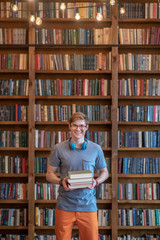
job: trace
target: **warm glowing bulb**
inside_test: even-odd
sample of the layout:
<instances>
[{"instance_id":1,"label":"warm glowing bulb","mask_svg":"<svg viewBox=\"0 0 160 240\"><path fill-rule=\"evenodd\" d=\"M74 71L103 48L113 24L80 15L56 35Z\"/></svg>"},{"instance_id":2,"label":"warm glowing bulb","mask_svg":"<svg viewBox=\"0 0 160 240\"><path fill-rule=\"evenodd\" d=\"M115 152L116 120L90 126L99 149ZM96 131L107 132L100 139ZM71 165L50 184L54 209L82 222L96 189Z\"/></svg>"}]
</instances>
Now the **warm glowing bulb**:
<instances>
[{"instance_id":1,"label":"warm glowing bulb","mask_svg":"<svg viewBox=\"0 0 160 240\"><path fill-rule=\"evenodd\" d=\"M80 18L80 17L79 13L76 13L75 18L77 20L81 19Z\"/></svg>"},{"instance_id":2,"label":"warm glowing bulb","mask_svg":"<svg viewBox=\"0 0 160 240\"><path fill-rule=\"evenodd\" d=\"M124 7L121 7L120 9L120 13L123 14L125 13L125 11Z\"/></svg>"},{"instance_id":3,"label":"warm glowing bulb","mask_svg":"<svg viewBox=\"0 0 160 240\"><path fill-rule=\"evenodd\" d=\"M99 21L102 21L103 17L102 13L97 13L96 19Z\"/></svg>"},{"instance_id":4,"label":"warm glowing bulb","mask_svg":"<svg viewBox=\"0 0 160 240\"><path fill-rule=\"evenodd\" d=\"M61 10L65 10L66 8L66 7L65 3L61 3L60 8Z\"/></svg>"},{"instance_id":5,"label":"warm glowing bulb","mask_svg":"<svg viewBox=\"0 0 160 240\"><path fill-rule=\"evenodd\" d=\"M15 3L13 6L13 10L14 12L18 11L18 7Z\"/></svg>"},{"instance_id":6,"label":"warm glowing bulb","mask_svg":"<svg viewBox=\"0 0 160 240\"><path fill-rule=\"evenodd\" d=\"M37 25L41 25L42 23L42 19L39 17L36 18L36 23Z\"/></svg>"},{"instance_id":7,"label":"warm glowing bulb","mask_svg":"<svg viewBox=\"0 0 160 240\"><path fill-rule=\"evenodd\" d=\"M30 21L33 22L35 22L35 16L33 15L30 16Z\"/></svg>"},{"instance_id":8,"label":"warm glowing bulb","mask_svg":"<svg viewBox=\"0 0 160 240\"><path fill-rule=\"evenodd\" d=\"M115 0L110 0L110 4L112 5L115 5Z\"/></svg>"}]
</instances>

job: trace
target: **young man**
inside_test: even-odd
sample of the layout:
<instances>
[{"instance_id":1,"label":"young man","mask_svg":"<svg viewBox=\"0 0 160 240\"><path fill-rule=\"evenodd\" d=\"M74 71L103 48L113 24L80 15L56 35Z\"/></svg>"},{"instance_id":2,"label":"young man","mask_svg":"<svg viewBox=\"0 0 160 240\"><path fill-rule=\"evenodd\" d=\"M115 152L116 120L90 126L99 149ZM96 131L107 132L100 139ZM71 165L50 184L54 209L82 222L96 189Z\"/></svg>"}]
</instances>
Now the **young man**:
<instances>
[{"instance_id":1,"label":"young man","mask_svg":"<svg viewBox=\"0 0 160 240\"><path fill-rule=\"evenodd\" d=\"M104 156L102 149L99 145L84 138L85 134L88 129L89 125L89 121L87 116L80 112L75 112L71 117L69 121L69 128L71 132L71 137L70 139L59 144L56 144L51 154L47 171L46 179L50 182L60 185L59 191L59 195L57 200L55 220L55 231L57 240L70 240L74 223L76 222L78 227L81 240L98 240L97 206L96 203L95 191L95 187L97 186L108 178L108 173ZM90 169L92 172L93 178L92 187L80 189L70 190L67 185L67 178L68 171L86 170ZM99 169L100 173L97 179L94 179L94 168ZM58 178L55 173L58 166L60 169L60 178Z\"/></svg>"}]
</instances>

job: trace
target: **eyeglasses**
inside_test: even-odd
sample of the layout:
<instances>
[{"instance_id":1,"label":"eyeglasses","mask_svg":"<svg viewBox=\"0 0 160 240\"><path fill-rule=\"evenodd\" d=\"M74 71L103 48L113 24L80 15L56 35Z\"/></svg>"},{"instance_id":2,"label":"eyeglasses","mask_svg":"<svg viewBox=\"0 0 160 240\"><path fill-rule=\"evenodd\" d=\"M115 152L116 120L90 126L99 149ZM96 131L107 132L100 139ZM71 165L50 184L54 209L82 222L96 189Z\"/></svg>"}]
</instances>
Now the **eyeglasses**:
<instances>
[{"instance_id":1,"label":"eyeglasses","mask_svg":"<svg viewBox=\"0 0 160 240\"><path fill-rule=\"evenodd\" d=\"M82 124L82 125L73 124L70 126L74 129L76 129L81 128L79 129L84 130L86 127L87 126Z\"/></svg>"}]
</instances>

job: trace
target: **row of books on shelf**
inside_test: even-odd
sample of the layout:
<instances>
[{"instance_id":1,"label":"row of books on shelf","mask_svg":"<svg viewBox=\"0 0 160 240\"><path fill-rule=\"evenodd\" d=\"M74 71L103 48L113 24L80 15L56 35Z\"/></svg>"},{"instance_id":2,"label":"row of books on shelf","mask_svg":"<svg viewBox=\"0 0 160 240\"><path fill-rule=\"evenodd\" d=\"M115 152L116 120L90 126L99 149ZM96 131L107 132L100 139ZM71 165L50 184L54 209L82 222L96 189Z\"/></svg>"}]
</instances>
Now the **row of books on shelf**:
<instances>
[{"instance_id":1,"label":"row of books on shelf","mask_svg":"<svg viewBox=\"0 0 160 240\"><path fill-rule=\"evenodd\" d=\"M156 45L160 43L160 28L158 27L149 27L147 28L137 28L139 29L133 28L119 28L119 40L120 44L143 44L147 45L151 44L152 45Z\"/></svg>"},{"instance_id":2,"label":"row of books on shelf","mask_svg":"<svg viewBox=\"0 0 160 240\"><path fill-rule=\"evenodd\" d=\"M153 235L146 234L143 236L133 236L129 234L121 236L118 236L117 240L159 240L160 239L160 235L155 234Z\"/></svg>"},{"instance_id":3,"label":"row of books on shelf","mask_svg":"<svg viewBox=\"0 0 160 240\"><path fill-rule=\"evenodd\" d=\"M156 54L140 54L126 53L128 54L122 53L124 54L119 54L118 58L119 63L118 66L120 71L130 71L134 70L139 71L160 71L160 55Z\"/></svg>"},{"instance_id":4,"label":"row of books on shelf","mask_svg":"<svg viewBox=\"0 0 160 240\"><path fill-rule=\"evenodd\" d=\"M74 29L36 29L35 32L35 43L38 44L55 44L60 45L58 44L69 45L87 45L100 44L98 45L107 44L111 44L111 28L102 28L96 29L98 28L90 29L81 28L78 28Z\"/></svg>"},{"instance_id":5,"label":"row of books on shelf","mask_svg":"<svg viewBox=\"0 0 160 240\"><path fill-rule=\"evenodd\" d=\"M160 18L160 12L159 8L160 4L158 3L138 3L140 2L132 3L134 2L128 3L126 2L122 4L125 9L125 13L121 15L119 10L119 18L121 19L126 18L134 18L132 19L136 18L151 19L155 19Z\"/></svg>"},{"instance_id":6,"label":"row of books on shelf","mask_svg":"<svg viewBox=\"0 0 160 240\"><path fill-rule=\"evenodd\" d=\"M160 96L160 79L153 78L141 79L132 78L124 79L124 78L119 80L119 96Z\"/></svg>"},{"instance_id":7,"label":"row of books on shelf","mask_svg":"<svg viewBox=\"0 0 160 240\"><path fill-rule=\"evenodd\" d=\"M35 234L34 240L56 240L56 235L39 235ZM99 240L111 240L111 235L109 235L99 234L98 239ZM80 236L74 237L72 235L71 240L81 240ZM3 240L5 239L0 239ZM10 240L9 238L8 240Z\"/></svg>"},{"instance_id":8,"label":"row of books on shelf","mask_svg":"<svg viewBox=\"0 0 160 240\"><path fill-rule=\"evenodd\" d=\"M50 44L57 45L61 44L66 45L92 45L96 44L100 45L107 44L112 44L111 37L111 28L97 28L99 29L94 28L92 29L79 28L75 29L35 29L35 44ZM147 44L156 45L160 43L160 28L156 27L151 27L149 28L137 28L139 29L134 28L128 29L130 28L119 28L119 40L120 44ZM16 29L18 28L0 28L0 44L26 44L26 29L22 28Z\"/></svg>"},{"instance_id":9,"label":"row of books on shelf","mask_svg":"<svg viewBox=\"0 0 160 240\"><path fill-rule=\"evenodd\" d=\"M20 105L16 104L14 105L1 105L0 108L0 121L27 121L28 119L28 106L26 105Z\"/></svg>"},{"instance_id":10,"label":"row of books on shelf","mask_svg":"<svg viewBox=\"0 0 160 240\"><path fill-rule=\"evenodd\" d=\"M76 8L79 8L79 13L82 19L83 18L96 18L97 12L97 7L96 3L89 2L81 3L78 2L74 3L66 3L66 9L63 11L60 10L60 3L56 2L39 2L38 5L38 10L40 10L40 17L45 18L75 18ZM136 18L155 19L160 18L159 5L159 3L140 3L136 2L138 3L123 3L124 5L125 10L126 10L124 14L120 14L120 10L119 13L119 18ZM1 2L0 9L0 17L3 18L27 18L27 16L28 4L24 2L18 2L18 7L19 11L15 12L10 10L13 6L13 2ZM108 3L103 3L102 6L102 13L104 18L111 18L111 5ZM119 11L121 6L122 5L119 5Z\"/></svg>"},{"instance_id":11,"label":"row of books on shelf","mask_svg":"<svg viewBox=\"0 0 160 240\"><path fill-rule=\"evenodd\" d=\"M0 54L0 70L27 70L28 68L28 54L21 54L13 53L11 54Z\"/></svg>"},{"instance_id":12,"label":"row of books on shelf","mask_svg":"<svg viewBox=\"0 0 160 240\"><path fill-rule=\"evenodd\" d=\"M20 235L16 234L0 234L0 239L3 240L28 240L28 235L24 235L20 234L22 235L18 234Z\"/></svg>"},{"instance_id":13,"label":"row of books on shelf","mask_svg":"<svg viewBox=\"0 0 160 240\"><path fill-rule=\"evenodd\" d=\"M57 199L58 195L58 193L59 185L54 184L50 183L35 183L35 200L52 200Z\"/></svg>"},{"instance_id":14,"label":"row of books on shelf","mask_svg":"<svg viewBox=\"0 0 160 240\"><path fill-rule=\"evenodd\" d=\"M35 208L35 226L54 226L55 222L55 209L53 208L39 208L37 205ZM111 216L111 210L109 209L99 209L98 212L98 226L110 226Z\"/></svg>"},{"instance_id":15,"label":"row of books on shelf","mask_svg":"<svg viewBox=\"0 0 160 240\"><path fill-rule=\"evenodd\" d=\"M28 145L28 132L20 131L0 131L0 147L27 147Z\"/></svg>"},{"instance_id":16,"label":"row of books on shelf","mask_svg":"<svg viewBox=\"0 0 160 240\"><path fill-rule=\"evenodd\" d=\"M156 148L160 147L160 130L155 130L157 131L140 131L134 132L136 131L128 132L118 131L118 146L119 148L126 147L136 147L141 148L139 147L152 148ZM47 147L51 147L57 143L59 143L66 140L70 137L70 133L68 132L60 132L62 131L54 132L48 131L35 129L35 146L36 148L40 147L42 148ZM16 131L0 131L0 147L27 147L28 145L28 132ZM105 148L111 146L111 132L103 131L87 131L86 134L87 139L92 141L100 145Z\"/></svg>"},{"instance_id":17,"label":"row of books on shelf","mask_svg":"<svg viewBox=\"0 0 160 240\"><path fill-rule=\"evenodd\" d=\"M104 183L100 184L100 185L96 187L96 199L103 200L108 200L112 199L112 184L108 183Z\"/></svg>"},{"instance_id":18,"label":"row of books on shelf","mask_svg":"<svg viewBox=\"0 0 160 240\"><path fill-rule=\"evenodd\" d=\"M3 79L5 80L0 79L0 95L5 95L10 96L15 95L19 96L21 95L28 96L29 90L29 81L27 78L26 80L20 79L22 80L16 79Z\"/></svg>"},{"instance_id":19,"label":"row of books on shelf","mask_svg":"<svg viewBox=\"0 0 160 240\"><path fill-rule=\"evenodd\" d=\"M46 79L35 79L35 95L38 96L96 96L111 96L111 80L106 79L102 78L100 79L69 79L56 79L50 80ZM145 79L140 79L132 78L124 79L124 78L119 80L119 96L160 96L160 79L153 78ZM0 80L0 95L23 95L27 96L29 89L29 80L20 80L9 79L5 80Z\"/></svg>"},{"instance_id":20,"label":"row of books on shelf","mask_svg":"<svg viewBox=\"0 0 160 240\"><path fill-rule=\"evenodd\" d=\"M118 225L121 226L159 226L160 224L160 209L139 209L134 208L132 209L119 209L118 212Z\"/></svg>"},{"instance_id":21,"label":"row of books on shelf","mask_svg":"<svg viewBox=\"0 0 160 240\"><path fill-rule=\"evenodd\" d=\"M63 12L60 8L60 3L58 2L40 2L36 5L38 5L38 10L40 10L40 16L43 18L75 18L76 10L76 8L79 8L79 13L82 19L83 18L96 18L97 10L97 3L89 2L84 2L86 3L81 2L77 2L73 3L72 2L68 3L66 3L66 8ZM103 17L106 18L110 18L111 16L111 5L108 3L103 3L102 5L102 9Z\"/></svg>"},{"instance_id":22,"label":"row of books on shelf","mask_svg":"<svg viewBox=\"0 0 160 240\"><path fill-rule=\"evenodd\" d=\"M19 174L23 173L24 174L28 172L28 162L27 158L19 156L14 157L5 155L7 156L0 156L0 173L10 174L11 173ZM47 157L39 157L35 156L35 174L42 173L46 173L47 169ZM106 162L107 166L108 172L111 173L111 160L109 157L105 157ZM59 168L57 168L56 173L59 173ZM95 173L98 173L96 169ZM98 187L101 188L101 185Z\"/></svg>"},{"instance_id":23,"label":"row of books on shelf","mask_svg":"<svg viewBox=\"0 0 160 240\"><path fill-rule=\"evenodd\" d=\"M49 183L35 183L35 200L53 200L57 199L58 195L58 193L59 185L57 185ZM107 200L112 199L112 188L111 184L106 183L102 183L104 184L100 184L97 188L96 186L96 198L100 200ZM83 183L84 181L86 179L83 179ZM78 181L79 182L80 182L79 178ZM69 183L71 182L69 181L68 181ZM91 180L92 182L92 177Z\"/></svg>"},{"instance_id":24,"label":"row of books on shelf","mask_svg":"<svg viewBox=\"0 0 160 240\"><path fill-rule=\"evenodd\" d=\"M135 104L131 105L121 105L118 107L117 116L117 120L120 121L137 121L154 122L159 122L160 120L160 106L158 105L153 105L155 106L149 105L144 106L140 105L138 106Z\"/></svg>"},{"instance_id":25,"label":"row of books on shelf","mask_svg":"<svg viewBox=\"0 0 160 240\"><path fill-rule=\"evenodd\" d=\"M121 174L121 173L126 174L160 174L160 158L143 158L127 157L121 158L123 157L119 158L118 159L118 173Z\"/></svg>"},{"instance_id":26,"label":"row of books on shelf","mask_svg":"<svg viewBox=\"0 0 160 240\"><path fill-rule=\"evenodd\" d=\"M160 200L160 183L158 182L156 183L118 183L118 200Z\"/></svg>"},{"instance_id":27,"label":"row of books on shelf","mask_svg":"<svg viewBox=\"0 0 160 240\"><path fill-rule=\"evenodd\" d=\"M35 160L35 173L46 173L47 169L47 157L37 157L36 155ZM108 172L111 173L111 159L109 157L105 157L106 162L107 166ZM59 172L59 168L58 167L56 171L57 173ZM95 173L98 173L97 169L96 171L95 169Z\"/></svg>"},{"instance_id":28,"label":"row of books on shelf","mask_svg":"<svg viewBox=\"0 0 160 240\"><path fill-rule=\"evenodd\" d=\"M15 208L9 209L1 208L0 211L0 226L27 226L27 210L26 208L20 209L13 209Z\"/></svg>"},{"instance_id":29,"label":"row of books on shelf","mask_svg":"<svg viewBox=\"0 0 160 240\"><path fill-rule=\"evenodd\" d=\"M18 156L14 157L10 156L5 155L7 156L0 156L0 173L6 173L6 174L10 173L14 173L19 174L23 173L23 174L27 173L28 163L27 158Z\"/></svg>"},{"instance_id":30,"label":"row of books on shelf","mask_svg":"<svg viewBox=\"0 0 160 240\"><path fill-rule=\"evenodd\" d=\"M101 105L103 104L95 105L78 105L74 104L70 105L47 105L35 104L35 121L43 122L52 121L69 121L70 116L75 112L82 112L87 115L90 121L110 121L111 118L110 107L109 105ZM120 105L117 110L117 121L133 121L156 122L160 122L160 106L156 105L152 106L152 105L145 106L133 104L131 105ZM28 106L15 104L16 105L0 105L0 121L28 121Z\"/></svg>"},{"instance_id":31,"label":"row of books on shelf","mask_svg":"<svg viewBox=\"0 0 160 240\"><path fill-rule=\"evenodd\" d=\"M37 157L36 155L35 160L35 173L46 173L47 171L47 157Z\"/></svg>"},{"instance_id":32,"label":"row of books on shelf","mask_svg":"<svg viewBox=\"0 0 160 240\"><path fill-rule=\"evenodd\" d=\"M35 121L43 122L54 121L69 121L69 119L73 113L78 112L82 112L89 117L89 121L110 121L110 106L106 105L98 104L100 105L78 105L74 104L70 105L60 105L62 104L54 105L46 105L36 104L35 107ZM0 118L1 120L1 116L0 114Z\"/></svg>"},{"instance_id":33,"label":"row of books on shelf","mask_svg":"<svg viewBox=\"0 0 160 240\"><path fill-rule=\"evenodd\" d=\"M68 139L69 139L70 135L70 132L60 132L62 131L54 132L50 132L48 131L35 129L35 147L38 148L51 147L57 143L59 143ZM95 132L87 131L86 134L86 138L98 144L102 147L106 148L111 146L111 133L106 131L103 132L99 131L100 132L94 131Z\"/></svg>"},{"instance_id":34,"label":"row of books on shelf","mask_svg":"<svg viewBox=\"0 0 160 240\"><path fill-rule=\"evenodd\" d=\"M74 78L76 79L55 79L51 80L45 79L47 80L41 79L36 79L35 82L35 95L38 96L72 96L70 95L79 96L108 96L110 95L111 81L103 78L99 79L86 79L88 78L82 79L78 79Z\"/></svg>"},{"instance_id":35,"label":"row of books on shelf","mask_svg":"<svg viewBox=\"0 0 160 240\"><path fill-rule=\"evenodd\" d=\"M0 199L7 200L26 200L27 198L28 189L28 185L24 183L0 183Z\"/></svg>"},{"instance_id":36,"label":"row of books on shelf","mask_svg":"<svg viewBox=\"0 0 160 240\"><path fill-rule=\"evenodd\" d=\"M159 148L160 146L160 131L158 130L154 131L137 131L128 132L118 131L118 146L119 148L128 147L135 147L142 148L140 147L151 148Z\"/></svg>"},{"instance_id":37,"label":"row of books on shelf","mask_svg":"<svg viewBox=\"0 0 160 240\"><path fill-rule=\"evenodd\" d=\"M111 71L112 67L111 60L111 52L104 54L105 53L93 54L35 54L35 66L36 70L94 70L104 70ZM125 53L123 54L119 54L119 70L122 71L136 70L137 71L160 71L160 55L156 54L141 54ZM10 70L28 70L28 54L18 54L14 53L12 54L0 54L0 69L3 70L7 69Z\"/></svg>"},{"instance_id":38,"label":"row of books on shelf","mask_svg":"<svg viewBox=\"0 0 160 240\"><path fill-rule=\"evenodd\" d=\"M35 69L38 70L111 70L111 52L105 54L101 52L97 54L36 54L35 57Z\"/></svg>"},{"instance_id":39,"label":"row of books on shelf","mask_svg":"<svg viewBox=\"0 0 160 240\"><path fill-rule=\"evenodd\" d=\"M121 15L119 10L119 17L120 19L127 18L138 18L151 19L155 19L160 18L159 3L138 3L140 2L132 3L125 3L127 2L123 3L123 7L125 8L125 13Z\"/></svg>"},{"instance_id":40,"label":"row of books on shelf","mask_svg":"<svg viewBox=\"0 0 160 240\"><path fill-rule=\"evenodd\" d=\"M27 2L19 2L17 3L18 9L20 11L11 11L11 10L13 7L14 3L13 2L9 2L7 1L5 2L1 2L0 5L0 18L27 18L28 16L28 11L27 13L28 7L28 6Z\"/></svg>"},{"instance_id":41,"label":"row of books on shelf","mask_svg":"<svg viewBox=\"0 0 160 240\"><path fill-rule=\"evenodd\" d=\"M0 44L26 44L26 29L22 28L0 28Z\"/></svg>"}]
</instances>

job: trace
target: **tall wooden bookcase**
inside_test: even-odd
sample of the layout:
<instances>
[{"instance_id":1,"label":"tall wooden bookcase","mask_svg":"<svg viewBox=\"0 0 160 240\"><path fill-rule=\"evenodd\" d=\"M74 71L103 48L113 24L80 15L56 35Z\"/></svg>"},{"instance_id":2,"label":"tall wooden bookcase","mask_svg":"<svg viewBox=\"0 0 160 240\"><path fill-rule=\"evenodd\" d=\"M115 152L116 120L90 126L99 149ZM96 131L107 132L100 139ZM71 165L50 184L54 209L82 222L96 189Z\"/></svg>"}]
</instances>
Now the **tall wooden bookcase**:
<instances>
[{"instance_id":1,"label":"tall wooden bookcase","mask_svg":"<svg viewBox=\"0 0 160 240\"><path fill-rule=\"evenodd\" d=\"M140 236L145 233L152 234L156 233L160 235L160 227L128 226L126 227L118 226L118 215L117 213L119 208L145 207L152 208L159 208L159 201L142 201L134 200L118 201L118 182L157 182L160 175L156 175L118 174L118 157L158 157L160 152L160 148L118 148L118 130L127 131L159 130L159 123L141 123L133 122L129 123L117 121L117 113L118 105L136 103L142 105L145 99L145 105L149 104L153 105L158 104L160 97L118 97L118 89L119 79L124 78L136 77L141 79L149 76L159 78L160 72L144 71L118 71L118 55L121 53L133 52L131 53L148 53L152 54L156 53L160 54L160 50L159 46L122 46L118 44L118 31L119 27L126 28L138 28L160 24L160 20L138 19L118 19L118 3L111 8L112 14L110 19L105 19L98 23L96 19L84 19L77 22L73 19L54 19L49 18L43 19L43 24L39 28L62 28L67 27L73 28L82 27L93 28L99 25L112 28L112 45L78 45L74 46L64 45L35 45L35 31L36 25L29 22L29 12L28 19L18 18L0 18L0 28L12 28L21 27L27 29L27 36L28 40L26 45L0 45L0 53L28 53L28 70L0 70L0 79L29 79L29 95L25 97L19 96L0 96L1 103L8 104L17 103L21 104L23 103L28 104L29 110L29 116L28 121L24 123L18 122L0 122L0 127L1 131L6 130L28 131L28 148L0 148L0 154L13 156L20 155L28 157L28 174L1 174L1 182L21 182L28 183L28 201L0 200L0 204L1 208L20 208L26 207L28 210L28 227L14 227L0 226L0 233L9 233L28 234L28 240L34 239L34 233L41 234L53 234L55 227L35 227L35 206L46 207L51 207L55 206L56 200L51 201L37 200L34 199L34 186L35 182L45 182L45 174L35 174L34 160L35 156L45 156L49 157L51 149L45 148L35 148L35 142L34 137L35 133L35 129L44 129L48 131L68 131L67 122L34 122L34 104L72 104L73 102L77 104L107 104L111 106L111 121L105 122L90 122L90 131L111 131L111 148L103 149L106 156L111 158L111 173L107 181L112 183L112 200L106 200L98 201L98 208L111 208L111 223L110 227L99 227L100 232L104 234L110 234L113 240L124 234L131 233L136 236ZM65 96L67 97L55 96L48 97L40 96L35 96L35 79L58 79L56 78L67 79L72 78L103 78L111 80L111 96L90 96L86 97L82 96ZM64 71L58 70L54 71L50 70L35 70L35 55L39 53L53 53L57 54L64 53L77 53L92 54L101 52L106 53L112 51L112 71L102 70L95 71L89 70L74 71L70 70ZM31 2L27 2L30 11L35 9L35 3ZM142 0L136 2L141 2L146 3ZM158 2L153 0L148 2Z\"/></svg>"}]
</instances>

